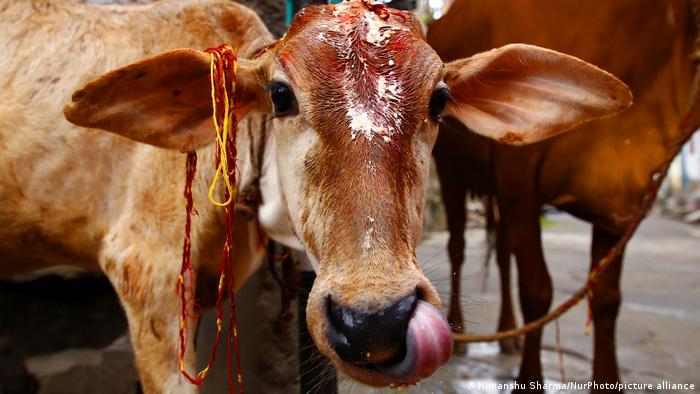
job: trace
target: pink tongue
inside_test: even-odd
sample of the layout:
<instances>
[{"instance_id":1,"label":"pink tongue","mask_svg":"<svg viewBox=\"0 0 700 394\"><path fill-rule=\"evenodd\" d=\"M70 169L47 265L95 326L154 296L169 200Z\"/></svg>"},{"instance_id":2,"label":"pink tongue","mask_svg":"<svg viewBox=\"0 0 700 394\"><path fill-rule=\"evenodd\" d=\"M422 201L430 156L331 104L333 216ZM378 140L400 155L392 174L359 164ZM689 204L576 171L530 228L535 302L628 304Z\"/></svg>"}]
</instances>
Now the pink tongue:
<instances>
[{"instance_id":1,"label":"pink tongue","mask_svg":"<svg viewBox=\"0 0 700 394\"><path fill-rule=\"evenodd\" d=\"M403 383L412 383L429 376L449 359L453 347L452 332L445 318L437 309L427 302L419 301L409 322L406 343L407 349L405 358L397 363L389 365L385 364L377 366L380 372Z\"/></svg>"}]
</instances>

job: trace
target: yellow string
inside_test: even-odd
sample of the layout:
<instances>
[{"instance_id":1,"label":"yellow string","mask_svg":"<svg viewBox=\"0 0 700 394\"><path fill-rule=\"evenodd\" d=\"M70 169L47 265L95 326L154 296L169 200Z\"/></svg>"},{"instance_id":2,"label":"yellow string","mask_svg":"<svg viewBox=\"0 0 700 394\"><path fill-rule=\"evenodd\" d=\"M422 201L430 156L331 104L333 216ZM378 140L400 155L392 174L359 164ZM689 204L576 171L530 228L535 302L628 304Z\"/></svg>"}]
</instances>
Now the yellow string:
<instances>
[{"instance_id":1,"label":"yellow string","mask_svg":"<svg viewBox=\"0 0 700 394\"><path fill-rule=\"evenodd\" d=\"M209 198L212 203L217 206L226 206L232 202L234 195L234 188L229 179L229 167L227 151L227 142L232 130L233 123L232 119L234 115L230 104L227 90L225 84L225 75L222 77L224 86L223 91L224 108L223 125L219 125L217 115L216 90L216 80L214 76L217 55L210 53L210 70L211 92L213 112L212 116L216 132L216 143L219 150L219 164L216 170L215 175L209 190ZM224 202L220 202L213 196L220 176L224 179L225 185L228 191L228 199ZM210 366L208 363L196 376L197 379L202 380L207 376L210 370ZM224 284L225 273L223 271L219 276L218 290L220 292ZM222 332L222 322L220 318L217 318L217 336ZM237 71L237 60L234 59L233 70L234 76ZM231 94L235 93L235 82L232 82ZM181 359L180 366L181 370L184 370L184 363Z\"/></svg>"},{"instance_id":2,"label":"yellow string","mask_svg":"<svg viewBox=\"0 0 700 394\"><path fill-rule=\"evenodd\" d=\"M208 374L210 369L210 365L209 363L196 375L197 379L203 380ZM222 328L222 321L221 319L217 317L216 323L217 329L217 335L221 334ZM222 272L219 279L218 289L219 291L223 288L225 274Z\"/></svg>"},{"instance_id":3,"label":"yellow string","mask_svg":"<svg viewBox=\"0 0 700 394\"><path fill-rule=\"evenodd\" d=\"M215 64L215 55L211 52L210 57L211 61L210 66L211 93L213 108L213 119L217 137L216 140L218 146L220 161L213 180L209 190L209 198L212 203L217 206L227 206L233 200L234 192L233 185L231 185L229 178L229 164L227 160L227 149L226 142L230 133L231 133L233 112L229 102L227 90L225 86L223 90L224 100L224 121L222 127L218 124L217 115L216 95L214 74ZM220 176L224 179L225 185L228 191L228 199L224 202L219 202L214 196L214 192ZM237 60L234 60L233 70L234 76L237 71ZM232 94L235 93L235 83L232 83ZM225 85L225 76L223 76L224 82Z\"/></svg>"},{"instance_id":4,"label":"yellow string","mask_svg":"<svg viewBox=\"0 0 700 394\"><path fill-rule=\"evenodd\" d=\"M207 377L210 368L208 364L207 366L196 375L197 379L202 380Z\"/></svg>"}]
</instances>

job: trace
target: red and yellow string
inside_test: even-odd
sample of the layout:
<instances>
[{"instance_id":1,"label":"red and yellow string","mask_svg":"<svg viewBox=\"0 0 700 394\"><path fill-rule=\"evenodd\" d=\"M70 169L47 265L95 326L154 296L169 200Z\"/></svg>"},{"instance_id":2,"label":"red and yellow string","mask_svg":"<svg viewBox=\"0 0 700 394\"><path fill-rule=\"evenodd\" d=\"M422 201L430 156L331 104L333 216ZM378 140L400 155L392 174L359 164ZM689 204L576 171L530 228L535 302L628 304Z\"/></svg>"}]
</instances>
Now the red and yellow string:
<instances>
[{"instance_id":1,"label":"red and yellow string","mask_svg":"<svg viewBox=\"0 0 700 394\"><path fill-rule=\"evenodd\" d=\"M182 264L178 281L178 290L181 300L181 312L179 330L179 368L184 377L193 384L201 386L216 358L216 350L220 341L224 316L223 300L228 296L230 317L228 325L227 347L229 390L234 391L234 380L231 356L235 353L236 367L235 380L238 384L240 394L244 392L240 365L237 323L235 316L235 298L233 268L230 259L230 254L233 243L233 235L236 175L236 140L238 125L234 110L238 107L235 98L237 59L235 51L226 45L205 50L210 54L210 76L213 113L212 117L216 133L215 176L209 190L209 198L212 204L225 208L226 226L226 236L220 266L216 305L217 311L217 332L208 362L194 377L185 370L185 353L189 335L189 319L194 316L195 280L192 267L191 254L191 217L193 210L192 185L195 176L197 159L196 152L187 153L186 178L184 193L186 204L186 217ZM224 201L219 201L215 196L217 185L222 179L224 183Z\"/></svg>"}]
</instances>

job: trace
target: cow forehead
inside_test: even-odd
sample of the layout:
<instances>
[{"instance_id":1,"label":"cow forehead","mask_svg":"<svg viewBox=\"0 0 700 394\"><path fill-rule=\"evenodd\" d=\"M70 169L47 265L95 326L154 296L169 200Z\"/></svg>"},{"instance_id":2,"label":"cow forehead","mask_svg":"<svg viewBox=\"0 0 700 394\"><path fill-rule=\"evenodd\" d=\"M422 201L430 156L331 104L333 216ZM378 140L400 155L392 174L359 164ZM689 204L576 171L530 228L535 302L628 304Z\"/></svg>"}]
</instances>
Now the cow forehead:
<instances>
[{"instance_id":1,"label":"cow forehead","mask_svg":"<svg viewBox=\"0 0 700 394\"><path fill-rule=\"evenodd\" d=\"M334 117L337 124L344 125L346 136L351 140L362 139L387 143L415 128L426 115L426 104L432 89L442 73L442 62L423 39L421 29L413 14L394 11L376 12L360 2L351 1L329 6L309 7L296 17L279 50L280 63L295 84L308 92L313 110L311 117Z\"/></svg>"}]
</instances>

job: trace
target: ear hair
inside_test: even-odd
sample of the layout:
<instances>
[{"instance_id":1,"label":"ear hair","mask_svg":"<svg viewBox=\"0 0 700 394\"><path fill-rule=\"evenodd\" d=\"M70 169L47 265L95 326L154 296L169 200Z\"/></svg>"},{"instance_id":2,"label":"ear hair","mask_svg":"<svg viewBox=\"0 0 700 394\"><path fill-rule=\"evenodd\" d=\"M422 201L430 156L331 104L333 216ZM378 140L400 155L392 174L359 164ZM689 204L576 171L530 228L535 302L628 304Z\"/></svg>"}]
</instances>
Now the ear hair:
<instances>
[{"instance_id":1,"label":"ear hair","mask_svg":"<svg viewBox=\"0 0 700 394\"><path fill-rule=\"evenodd\" d=\"M64 114L67 120L79 126L106 130L133 140L165 148L191 151L210 143L215 139L213 127L210 75L210 54L190 49L175 49L110 72L84 86L73 94L72 101L64 107ZM261 64L243 59L239 59L236 88L236 101L241 104L235 115L240 119L254 109L265 110L264 87L259 75L264 75Z\"/></svg>"},{"instance_id":2,"label":"ear hair","mask_svg":"<svg viewBox=\"0 0 700 394\"><path fill-rule=\"evenodd\" d=\"M596 118L615 115L632 104L632 96L627 86L610 74L577 58L546 49L524 44L512 44L465 59L457 60L446 65L445 79L456 100L448 103L445 114L453 116L475 132L502 142L517 145L535 142L565 131Z\"/></svg>"}]
</instances>

